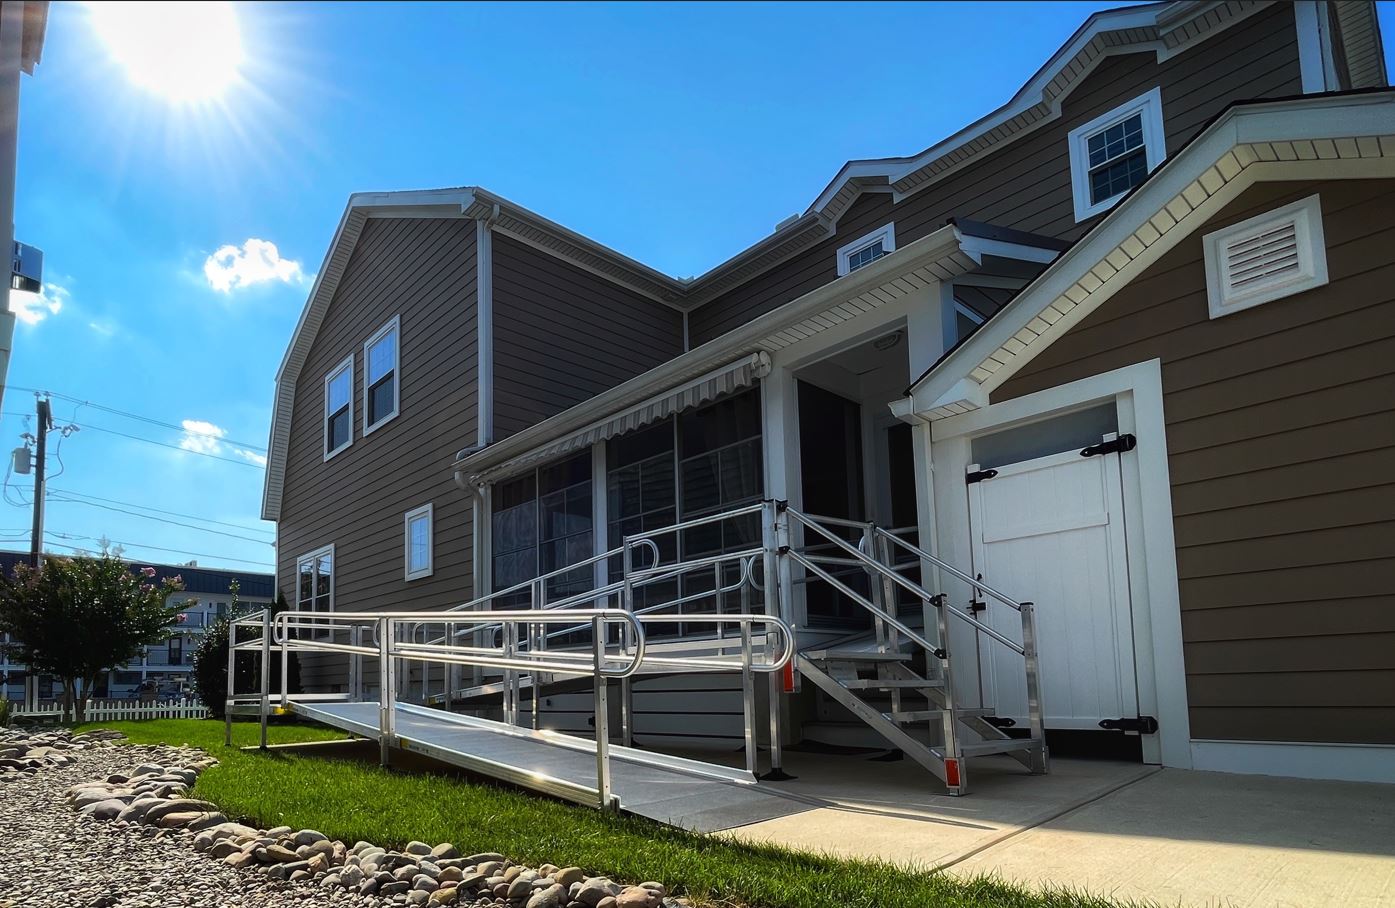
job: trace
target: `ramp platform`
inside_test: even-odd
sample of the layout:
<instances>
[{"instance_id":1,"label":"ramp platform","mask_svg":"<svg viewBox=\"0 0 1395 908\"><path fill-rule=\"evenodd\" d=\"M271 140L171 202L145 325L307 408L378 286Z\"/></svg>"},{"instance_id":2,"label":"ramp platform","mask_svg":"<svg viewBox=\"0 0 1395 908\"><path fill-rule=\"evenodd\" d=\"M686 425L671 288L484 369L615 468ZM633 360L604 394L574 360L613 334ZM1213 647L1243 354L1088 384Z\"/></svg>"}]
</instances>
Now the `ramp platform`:
<instances>
[{"instance_id":1,"label":"ramp platform","mask_svg":"<svg viewBox=\"0 0 1395 908\"><path fill-rule=\"evenodd\" d=\"M529 729L400 702L396 703L394 746L500 780L593 807L598 801L596 742L560 733ZM623 811L698 832L712 832L803 812L819 805L781 794L760 784L745 770L697 760L610 745L611 789ZM291 701L289 710L308 719L370 739L379 737L379 705L372 702Z\"/></svg>"}]
</instances>

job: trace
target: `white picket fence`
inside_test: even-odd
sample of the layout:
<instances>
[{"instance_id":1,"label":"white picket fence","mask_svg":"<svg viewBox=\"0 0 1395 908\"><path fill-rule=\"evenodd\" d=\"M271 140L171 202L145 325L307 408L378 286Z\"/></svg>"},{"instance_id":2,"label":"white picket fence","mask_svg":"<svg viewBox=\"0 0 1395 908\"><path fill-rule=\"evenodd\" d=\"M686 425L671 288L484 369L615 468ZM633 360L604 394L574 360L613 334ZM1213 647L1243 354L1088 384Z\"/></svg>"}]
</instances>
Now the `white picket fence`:
<instances>
[{"instance_id":1,"label":"white picket fence","mask_svg":"<svg viewBox=\"0 0 1395 908\"><path fill-rule=\"evenodd\" d=\"M209 712L203 704L195 700L184 700L164 702L142 702L135 700L101 700L88 702L85 717L87 721L106 721L181 718L208 718ZM36 710L18 710L14 715L18 717L37 719L61 719L63 708L61 701L39 703Z\"/></svg>"}]
</instances>

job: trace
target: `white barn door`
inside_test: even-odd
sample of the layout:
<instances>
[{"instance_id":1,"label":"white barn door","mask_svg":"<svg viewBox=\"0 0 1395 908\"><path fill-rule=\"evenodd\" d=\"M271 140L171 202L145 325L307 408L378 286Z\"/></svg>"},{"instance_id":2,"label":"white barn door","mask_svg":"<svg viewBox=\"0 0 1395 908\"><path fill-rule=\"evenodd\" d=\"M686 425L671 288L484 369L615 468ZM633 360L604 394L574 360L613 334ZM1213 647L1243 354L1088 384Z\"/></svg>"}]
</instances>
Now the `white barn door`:
<instances>
[{"instance_id":1,"label":"white barn door","mask_svg":"<svg viewBox=\"0 0 1395 908\"><path fill-rule=\"evenodd\" d=\"M1078 449L999 467L992 477L968 484L974 569L984 582L1010 596L1035 603L1045 726L1054 729L1098 729L1100 720L1139 715L1119 455L1114 453L1083 457ZM1024 727L1027 717L1022 657L980 634L980 667L984 703ZM1021 642L1021 620L1018 612L986 596L977 618L1011 639Z\"/></svg>"}]
</instances>

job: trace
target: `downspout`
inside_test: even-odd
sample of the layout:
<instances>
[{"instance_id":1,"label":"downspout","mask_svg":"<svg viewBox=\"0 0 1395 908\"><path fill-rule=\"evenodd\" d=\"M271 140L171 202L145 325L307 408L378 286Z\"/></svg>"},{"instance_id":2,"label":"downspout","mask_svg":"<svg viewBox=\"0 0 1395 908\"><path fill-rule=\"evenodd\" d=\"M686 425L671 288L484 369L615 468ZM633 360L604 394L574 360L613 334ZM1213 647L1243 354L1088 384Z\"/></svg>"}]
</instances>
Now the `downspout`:
<instances>
[{"instance_id":1,"label":"downspout","mask_svg":"<svg viewBox=\"0 0 1395 908\"><path fill-rule=\"evenodd\" d=\"M478 404L477 427L477 448L483 448L494 441L494 355L492 276L492 228L500 214L500 205L496 203L488 217L476 221L477 265L477 396Z\"/></svg>"}]
</instances>

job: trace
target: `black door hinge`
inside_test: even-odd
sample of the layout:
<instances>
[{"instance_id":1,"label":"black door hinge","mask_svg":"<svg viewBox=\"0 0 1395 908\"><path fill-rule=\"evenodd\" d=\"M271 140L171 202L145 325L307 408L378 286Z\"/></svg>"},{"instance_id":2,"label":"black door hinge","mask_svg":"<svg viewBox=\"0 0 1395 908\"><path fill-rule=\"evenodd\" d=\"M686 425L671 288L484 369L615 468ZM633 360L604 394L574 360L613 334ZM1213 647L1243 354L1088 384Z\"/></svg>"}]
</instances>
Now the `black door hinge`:
<instances>
[{"instance_id":1,"label":"black door hinge","mask_svg":"<svg viewBox=\"0 0 1395 908\"><path fill-rule=\"evenodd\" d=\"M1131 451L1136 448L1137 440L1133 434L1123 434L1113 440L1086 447L1080 451L1080 455L1086 457L1114 453L1120 453Z\"/></svg>"},{"instance_id":2,"label":"black door hinge","mask_svg":"<svg viewBox=\"0 0 1395 908\"><path fill-rule=\"evenodd\" d=\"M1102 729L1145 734L1156 734L1159 728L1159 724L1156 718L1151 716L1139 716L1132 718L1107 719L1099 721L1099 725Z\"/></svg>"},{"instance_id":3,"label":"black door hinge","mask_svg":"<svg viewBox=\"0 0 1395 908\"><path fill-rule=\"evenodd\" d=\"M971 484L995 477L999 473L994 468L986 470L971 472L966 475L966 483Z\"/></svg>"}]
</instances>

